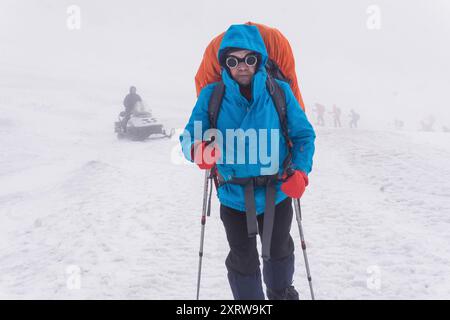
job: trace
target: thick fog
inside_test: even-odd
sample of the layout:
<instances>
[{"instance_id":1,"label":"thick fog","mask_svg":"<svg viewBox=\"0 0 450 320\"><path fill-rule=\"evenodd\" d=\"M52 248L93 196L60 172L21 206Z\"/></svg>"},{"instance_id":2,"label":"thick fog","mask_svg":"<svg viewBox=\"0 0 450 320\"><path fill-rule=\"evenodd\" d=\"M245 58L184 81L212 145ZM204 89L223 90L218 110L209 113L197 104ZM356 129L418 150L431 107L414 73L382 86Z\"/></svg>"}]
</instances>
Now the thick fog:
<instances>
[{"instance_id":1,"label":"thick fog","mask_svg":"<svg viewBox=\"0 0 450 320\"><path fill-rule=\"evenodd\" d=\"M308 111L316 101L331 109L333 103L342 108L345 118L352 107L361 114L361 124L370 127L385 127L397 117L405 121L408 129L417 131L421 119L432 114L437 118L438 129L445 124L450 127L450 101L448 91L450 84L450 5L447 0L383 1L350 0L342 1L323 0L313 1L199 1L121 1L53 0L30 1L0 0L0 88L37 88L44 92L58 90L72 94L83 91L104 96L120 109L121 100L130 85L136 85L147 101L162 108L173 108L176 124L181 126L195 102L194 77L204 49L212 38L232 24L253 21L276 27L286 35L294 49L300 86ZM71 4L80 9L80 28L73 29Z\"/></svg>"},{"instance_id":2,"label":"thick fog","mask_svg":"<svg viewBox=\"0 0 450 320\"><path fill-rule=\"evenodd\" d=\"M296 258L294 283L302 300L310 298L301 247L307 246L316 299L450 299L450 169L450 133L442 133L444 125L450 128L450 0L295 0L162 1L128 0L0 0L0 299L194 299L197 287L200 229L206 227L200 299L232 299L225 262L229 248L216 193L211 193L211 215L201 227L200 214L206 199L204 172L184 158L175 129L184 128L196 101L194 79L204 51L210 40L233 24L251 21L277 27L289 40L295 54L297 73L308 116L316 131L314 162L306 191L301 199L305 239L301 239L294 221L291 228ZM130 127L117 120L124 98L132 84L140 95L151 110L129 119ZM342 109L342 128L334 128L330 112L334 104ZM326 106L325 129L316 123L315 103ZM134 121L157 134L134 139ZM362 116L357 128L349 129L349 110L354 109ZM425 132L423 119L435 118L434 132ZM307 155L303 144L297 156ZM277 152L270 152L272 162Z\"/></svg>"}]
</instances>

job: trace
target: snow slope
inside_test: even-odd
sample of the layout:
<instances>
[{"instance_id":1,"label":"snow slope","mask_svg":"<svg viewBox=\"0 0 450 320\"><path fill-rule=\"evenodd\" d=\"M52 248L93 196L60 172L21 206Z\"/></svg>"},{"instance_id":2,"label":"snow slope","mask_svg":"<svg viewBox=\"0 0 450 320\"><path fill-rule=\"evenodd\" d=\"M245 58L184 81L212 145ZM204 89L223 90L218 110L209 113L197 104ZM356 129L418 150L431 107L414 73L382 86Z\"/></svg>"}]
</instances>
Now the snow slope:
<instances>
[{"instance_id":1,"label":"snow slope","mask_svg":"<svg viewBox=\"0 0 450 320\"><path fill-rule=\"evenodd\" d=\"M3 87L0 103L0 215L0 298L86 299L194 299L196 285L203 175L197 168L179 159L177 139L153 139L143 142L118 141L113 134L113 122L119 110L119 101L111 101L108 92L64 91L65 84L59 88L48 91L15 86ZM302 201L305 233L317 299L450 299L450 293L450 214L449 134L317 128L317 151L310 185ZM228 249L224 231L218 216L218 203L214 197L212 217L207 221L201 297L205 299L228 299L232 297L227 282L224 261ZM154 106L154 114L170 127L182 127L189 114L190 106L184 101L176 109ZM297 244L295 284L304 300L309 298L301 251ZM81 288L73 288L68 268L74 265L80 268ZM295 223L291 231L296 241L300 243Z\"/></svg>"}]
</instances>

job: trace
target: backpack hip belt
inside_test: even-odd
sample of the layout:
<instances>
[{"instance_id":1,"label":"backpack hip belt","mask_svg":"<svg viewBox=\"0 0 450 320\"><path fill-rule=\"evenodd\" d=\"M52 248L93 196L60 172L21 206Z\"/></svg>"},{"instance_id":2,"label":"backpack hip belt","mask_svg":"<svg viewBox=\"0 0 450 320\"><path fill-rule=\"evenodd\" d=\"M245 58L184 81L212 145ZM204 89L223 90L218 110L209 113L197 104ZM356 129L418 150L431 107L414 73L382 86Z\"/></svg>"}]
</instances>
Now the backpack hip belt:
<instances>
[{"instance_id":1,"label":"backpack hip belt","mask_svg":"<svg viewBox=\"0 0 450 320\"><path fill-rule=\"evenodd\" d=\"M264 215L264 220L262 236L262 257L265 261L270 259L270 252L274 221L275 211L276 183L279 181L278 174L273 175L241 178L235 178L225 181L221 178L218 179L218 187L228 184L234 184L244 186L244 194L246 213L246 218L248 237L250 238L254 237L259 233L258 230L254 192L254 187L266 187L266 197Z\"/></svg>"}]
</instances>

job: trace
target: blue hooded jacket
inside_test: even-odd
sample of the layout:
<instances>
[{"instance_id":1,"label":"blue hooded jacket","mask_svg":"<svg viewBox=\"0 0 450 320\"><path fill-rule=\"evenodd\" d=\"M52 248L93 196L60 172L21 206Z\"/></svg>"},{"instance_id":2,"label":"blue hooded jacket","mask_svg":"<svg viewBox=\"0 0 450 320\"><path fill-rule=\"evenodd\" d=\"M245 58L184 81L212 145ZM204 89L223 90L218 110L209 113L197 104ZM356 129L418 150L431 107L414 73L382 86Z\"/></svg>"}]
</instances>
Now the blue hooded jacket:
<instances>
[{"instance_id":1,"label":"blue hooded jacket","mask_svg":"<svg viewBox=\"0 0 450 320\"><path fill-rule=\"evenodd\" d=\"M262 59L252 81L252 98L249 102L240 92L239 85L226 70L222 68L222 79L226 88L217 120L217 128L223 137L223 143L219 143L222 157L217 163L217 168L220 175L226 180L236 177L252 177L282 173L283 169L282 165L288 151L286 143L281 130L278 114L271 96L266 87L267 72L264 66L268 58L267 51L263 40L256 26L242 25L232 25L224 35L218 55L220 57L226 48L240 48L259 53ZM284 92L286 97L288 128L288 134L293 143L292 154L292 169L304 171L307 175L312 170L312 160L315 149L314 145L315 133L305 114L295 98L288 83L277 80ZM194 141L207 140L204 136L195 136L194 128L197 121L203 135L210 127L208 112L208 104L216 83L207 86L202 90L183 133L180 137L183 153L188 161L194 161L191 157L191 148ZM245 211L244 187L236 184L225 184L218 188L218 197L221 204L240 211ZM256 187L254 192L257 215L263 213L265 206L265 187ZM277 182L276 205L288 196L280 190L281 182ZM229 142L233 142L235 147L229 147ZM236 133L236 129L241 129L240 133ZM247 137L257 138L252 140ZM229 133L235 132L234 136ZM229 139L226 132L230 134Z\"/></svg>"}]
</instances>

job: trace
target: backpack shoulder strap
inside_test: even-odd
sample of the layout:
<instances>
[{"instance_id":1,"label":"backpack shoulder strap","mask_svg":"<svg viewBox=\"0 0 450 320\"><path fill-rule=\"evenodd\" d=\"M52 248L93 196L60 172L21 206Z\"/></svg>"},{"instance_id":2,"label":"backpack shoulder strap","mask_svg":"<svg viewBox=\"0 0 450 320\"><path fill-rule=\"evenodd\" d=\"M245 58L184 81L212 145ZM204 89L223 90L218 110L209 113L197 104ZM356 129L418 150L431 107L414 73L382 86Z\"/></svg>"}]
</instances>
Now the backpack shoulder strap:
<instances>
[{"instance_id":1,"label":"backpack shoulder strap","mask_svg":"<svg viewBox=\"0 0 450 320\"><path fill-rule=\"evenodd\" d=\"M272 98L277 112L279 117L283 136L285 137L287 142L291 142L290 141L288 134L287 112L286 99L284 91L281 87L272 76L268 75L266 83L269 92Z\"/></svg>"},{"instance_id":2,"label":"backpack shoulder strap","mask_svg":"<svg viewBox=\"0 0 450 320\"><path fill-rule=\"evenodd\" d=\"M269 58L267 62L266 63L266 67L267 73L273 77L274 78L287 82L287 83L291 84L291 80L286 77L281 70L278 65L275 61Z\"/></svg>"},{"instance_id":3,"label":"backpack shoulder strap","mask_svg":"<svg viewBox=\"0 0 450 320\"><path fill-rule=\"evenodd\" d=\"M217 129L217 121L225 90L225 86L222 80L215 85L208 104L208 116L210 123L210 129ZM219 180L217 166L215 164L211 171L211 176L214 182L217 191L219 185Z\"/></svg>"},{"instance_id":4,"label":"backpack shoulder strap","mask_svg":"<svg viewBox=\"0 0 450 320\"><path fill-rule=\"evenodd\" d=\"M286 98L285 93L281 86L277 82L271 75L268 75L266 85L274 103L277 112L279 117L282 134L287 144L288 153L283 163L283 167L284 171L288 170L291 164L292 156L292 150L293 144L288 134L287 108L286 103Z\"/></svg>"},{"instance_id":5,"label":"backpack shoulder strap","mask_svg":"<svg viewBox=\"0 0 450 320\"><path fill-rule=\"evenodd\" d=\"M210 128L215 129L217 128L217 121L218 115L224 94L225 88L223 81L219 81L221 82L217 82L216 86L214 88L208 104L208 115L210 123Z\"/></svg>"}]
</instances>

